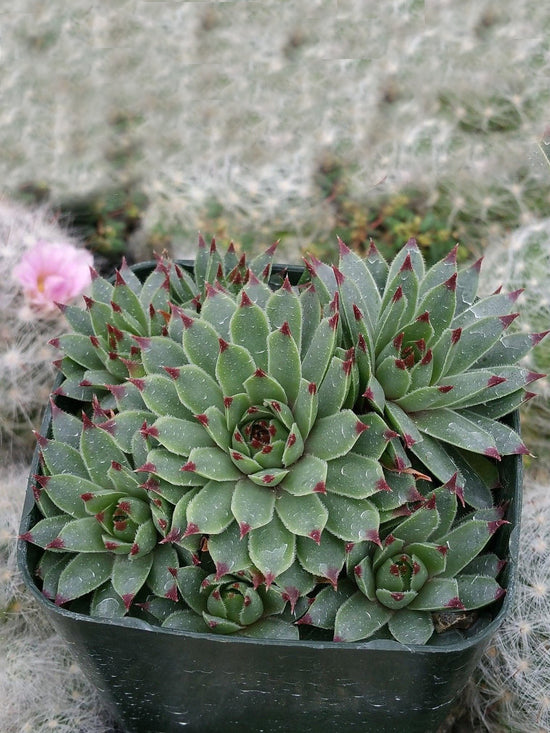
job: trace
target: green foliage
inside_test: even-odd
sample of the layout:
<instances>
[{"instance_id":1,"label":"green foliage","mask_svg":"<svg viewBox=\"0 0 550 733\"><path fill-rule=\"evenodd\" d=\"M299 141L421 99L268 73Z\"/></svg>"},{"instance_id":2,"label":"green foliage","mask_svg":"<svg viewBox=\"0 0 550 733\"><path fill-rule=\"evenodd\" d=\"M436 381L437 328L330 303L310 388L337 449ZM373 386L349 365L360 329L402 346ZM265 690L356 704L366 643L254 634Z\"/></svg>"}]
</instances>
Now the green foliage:
<instances>
[{"instance_id":1,"label":"green foliage","mask_svg":"<svg viewBox=\"0 0 550 733\"><path fill-rule=\"evenodd\" d=\"M527 345L505 340L514 295L476 299L478 266L457 270L454 251L428 271L415 241L409 241L389 266L372 246L364 260L340 242L340 263L332 269L312 256L299 286L273 270L274 246L248 263L231 248L224 254L201 238L192 274L163 257L142 280L124 263L112 284L96 275L85 309L64 310L73 332L54 341L65 354L59 365L64 377L56 394L83 406L81 418L52 402L51 434L39 437L42 470L33 489L42 517L23 538L44 549L40 572L44 592L61 605L87 598L93 615L137 615L171 628L291 639L310 625L343 641L367 638L385 628L402 643L426 643L433 634L432 612L471 609L494 602L502 592L493 575L468 570L503 521L503 511L492 508L497 458L526 450L518 436L498 419L522 402L525 386L538 376L513 364Z\"/></svg>"}]
</instances>

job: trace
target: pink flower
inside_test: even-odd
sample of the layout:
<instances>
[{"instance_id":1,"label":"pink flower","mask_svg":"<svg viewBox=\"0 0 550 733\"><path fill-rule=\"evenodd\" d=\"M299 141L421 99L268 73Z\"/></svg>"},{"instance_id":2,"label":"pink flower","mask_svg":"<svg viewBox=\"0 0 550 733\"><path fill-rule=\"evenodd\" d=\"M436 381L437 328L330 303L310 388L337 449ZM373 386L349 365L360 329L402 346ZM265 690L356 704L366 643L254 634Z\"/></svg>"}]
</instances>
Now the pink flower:
<instances>
[{"instance_id":1,"label":"pink flower","mask_svg":"<svg viewBox=\"0 0 550 733\"><path fill-rule=\"evenodd\" d=\"M90 269L93 265L93 257L87 250L78 248L68 243L38 240L32 248L25 252L19 263L14 269L13 274L22 286L25 294L32 306L42 311L54 311L56 303L66 304L84 291L91 281Z\"/></svg>"}]
</instances>

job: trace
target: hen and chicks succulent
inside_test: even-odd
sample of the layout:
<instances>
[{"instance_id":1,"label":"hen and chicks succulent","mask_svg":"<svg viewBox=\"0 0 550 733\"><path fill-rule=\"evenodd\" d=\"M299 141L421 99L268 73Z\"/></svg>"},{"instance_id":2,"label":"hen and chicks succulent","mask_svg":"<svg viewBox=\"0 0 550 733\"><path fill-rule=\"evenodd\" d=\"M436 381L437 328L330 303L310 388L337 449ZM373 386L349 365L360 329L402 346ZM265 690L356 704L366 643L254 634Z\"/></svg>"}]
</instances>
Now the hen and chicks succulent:
<instances>
[{"instance_id":1,"label":"hen and chicks succulent","mask_svg":"<svg viewBox=\"0 0 550 733\"><path fill-rule=\"evenodd\" d=\"M49 433L38 436L41 469L32 486L41 518L22 538L44 549L36 570L44 593L57 603L107 617L137 616L169 628L290 639L302 637L351 641L389 635L404 643L426 643L434 633L433 612L476 609L498 600L504 592L496 579L503 563L485 547L505 520L505 507L493 505L501 456L528 452L516 431L500 420L532 395L525 388L540 376L515 364L543 335L506 334L518 292L476 299L479 263L458 271L455 250L428 271L414 240L410 240L389 266L373 246L363 260L340 242L339 267L328 267L312 257L301 275L273 266L274 246L248 264L231 246L224 255L201 239L195 263L177 264L162 257L143 279L124 264L111 284L95 274L85 309L65 305L63 311L74 331L53 341L64 353L58 365L63 375L52 400Z\"/></svg>"}]
</instances>

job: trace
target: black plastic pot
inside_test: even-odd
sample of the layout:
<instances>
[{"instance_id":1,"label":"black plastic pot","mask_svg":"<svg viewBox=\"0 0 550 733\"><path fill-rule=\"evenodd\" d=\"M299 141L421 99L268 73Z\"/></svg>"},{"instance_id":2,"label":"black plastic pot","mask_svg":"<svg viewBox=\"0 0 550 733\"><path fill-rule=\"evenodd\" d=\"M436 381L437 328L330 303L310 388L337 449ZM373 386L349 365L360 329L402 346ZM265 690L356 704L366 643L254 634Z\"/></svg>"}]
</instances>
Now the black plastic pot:
<instances>
[{"instance_id":1,"label":"black plastic pot","mask_svg":"<svg viewBox=\"0 0 550 733\"><path fill-rule=\"evenodd\" d=\"M502 459L500 501L507 503L507 524L496 533L491 549L509 561L499 580L508 593L466 632L450 631L437 637L433 645L406 647L391 641L348 643L261 640L169 630L150 626L135 619L126 621L92 618L60 608L43 597L32 576L41 551L25 542L18 543L18 562L26 584L58 631L69 642L80 665L99 689L106 703L128 733L225 732L232 728L257 733L317 732L321 726L342 731L370 731L378 733L435 733L455 703L490 640L509 610L516 572L521 504L522 466L519 455ZM38 519L30 479L20 531L26 533ZM48 409L40 432L47 436L51 417ZM31 477L40 470L37 450L30 471ZM519 421L516 412L510 422L517 430ZM294 270L292 279L299 278L299 267Z\"/></svg>"}]
</instances>

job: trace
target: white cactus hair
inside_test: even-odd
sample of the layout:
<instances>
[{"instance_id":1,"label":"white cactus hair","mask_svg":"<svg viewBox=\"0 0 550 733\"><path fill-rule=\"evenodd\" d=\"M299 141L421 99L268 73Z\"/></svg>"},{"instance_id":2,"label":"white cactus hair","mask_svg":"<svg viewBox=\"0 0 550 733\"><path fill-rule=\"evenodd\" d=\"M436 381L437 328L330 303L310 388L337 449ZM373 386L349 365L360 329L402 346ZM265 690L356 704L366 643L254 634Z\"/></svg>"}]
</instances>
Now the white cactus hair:
<instances>
[{"instance_id":1,"label":"white cactus hair","mask_svg":"<svg viewBox=\"0 0 550 733\"><path fill-rule=\"evenodd\" d=\"M55 371L51 363L57 353L47 345L48 340L58 335L63 328L61 314L55 311L42 318L27 304L21 287L12 274L23 253L39 240L69 242L78 246L77 241L58 225L51 213L44 208L31 209L0 198L0 291L0 310L2 317L0 328L0 426L0 453L13 458L23 455L32 443L30 429L37 428L40 412L46 402L54 377Z\"/></svg>"},{"instance_id":2,"label":"white cactus hair","mask_svg":"<svg viewBox=\"0 0 550 733\"><path fill-rule=\"evenodd\" d=\"M505 239L495 239L486 250L482 272L484 290L489 292L502 285L504 291L512 291L522 288L526 289L518 301L518 308L522 311L521 328L530 333L544 332L550 328L550 292L548 286L550 279L550 218L536 221L513 232ZM550 437L550 380L547 376L537 383L538 396L526 403L522 413L522 423L526 441L537 458L537 464L543 470L550 470L550 457L548 453L548 441ZM526 365L534 371L548 375L550 371L550 334L526 358Z\"/></svg>"},{"instance_id":3,"label":"white cactus hair","mask_svg":"<svg viewBox=\"0 0 550 733\"><path fill-rule=\"evenodd\" d=\"M150 202L146 224L175 221L188 231L200 229L201 212L211 201L222 202L229 232L286 230L285 245L329 231L331 209L312 186L312 177L325 152L334 154L349 167L350 191L363 199L375 186L388 193L410 183L436 197L444 185L454 212L482 220L488 208L514 196L527 216L526 189L547 174L546 169L524 172L531 148L546 126L548 58L545 53L548 13L541 0L505 1L463 0L459 9L453 0L397 0L365 6L363 0L309 0L306 14L302 3L134 3L124 0L100 11L85 0L74 0L66 7L46 3L37 9L35 0L19 0L17 12L5 14L1 69L4 81L0 122L9 156L0 157L0 174L14 186L45 175L56 197L72 191L87 192L124 175L142 181ZM128 170L117 168L107 154L115 142L139 149ZM131 121L122 131L111 124L121 114Z\"/></svg>"},{"instance_id":4,"label":"white cactus hair","mask_svg":"<svg viewBox=\"0 0 550 733\"><path fill-rule=\"evenodd\" d=\"M15 464L3 468L0 478L0 598L0 685L2 700L0 707L0 730L4 733L43 733L53 730L57 733L105 733L109 728L109 718L99 700L98 693L88 681L74 660L66 644L57 634L44 617L36 603L23 587L16 563L16 538L28 468L26 464Z\"/></svg>"},{"instance_id":5,"label":"white cactus hair","mask_svg":"<svg viewBox=\"0 0 550 733\"><path fill-rule=\"evenodd\" d=\"M548 646L550 635L550 538L547 533L550 520L550 499L547 482L534 481L528 477L522 520L520 552L518 567L519 573L510 615L494 638L479 665L473 682L469 685L467 698L471 712L492 733L546 733L550 728L550 650Z\"/></svg>"}]
</instances>

